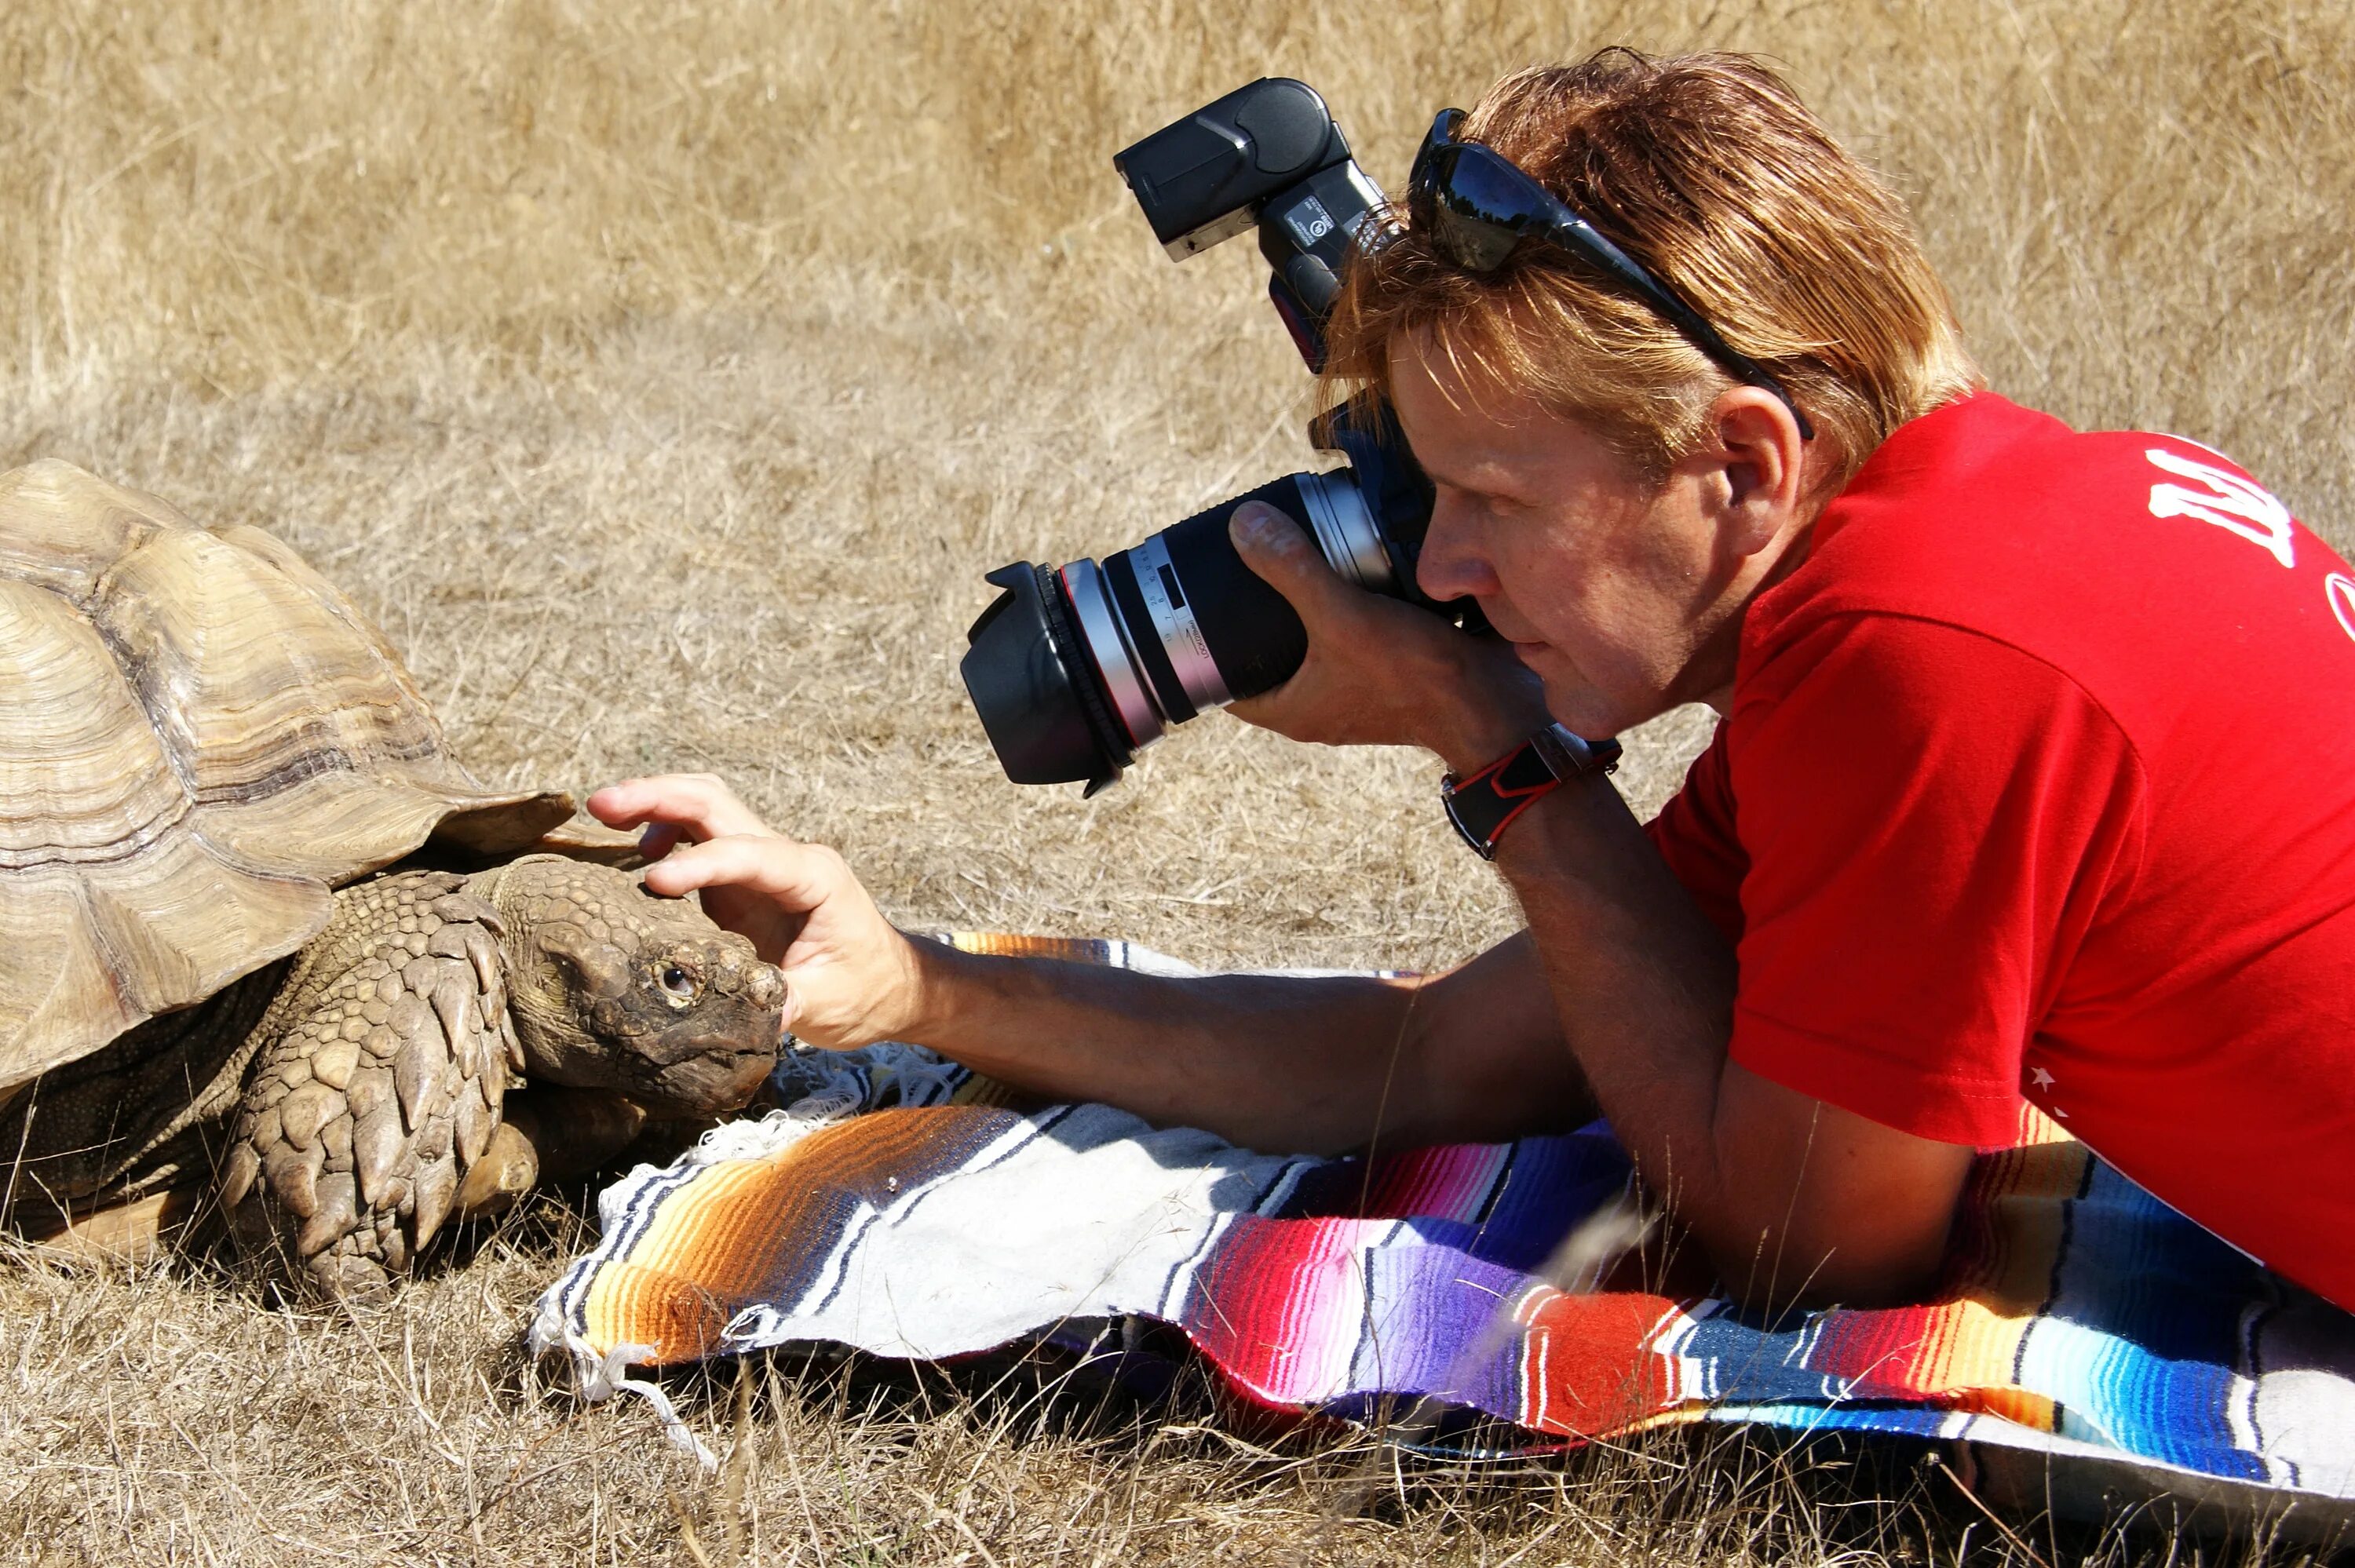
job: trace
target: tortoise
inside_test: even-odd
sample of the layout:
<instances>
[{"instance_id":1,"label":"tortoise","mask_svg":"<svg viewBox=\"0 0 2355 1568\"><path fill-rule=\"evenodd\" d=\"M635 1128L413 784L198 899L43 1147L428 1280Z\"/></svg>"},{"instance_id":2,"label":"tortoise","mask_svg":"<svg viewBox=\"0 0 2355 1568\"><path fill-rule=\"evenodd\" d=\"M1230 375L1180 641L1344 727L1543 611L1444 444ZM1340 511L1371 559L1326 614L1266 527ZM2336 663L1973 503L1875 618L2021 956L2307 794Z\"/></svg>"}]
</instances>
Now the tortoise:
<instances>
[{"instance_id":1,"label":"tortoise","mask_svg":"<svg viewBox=\"0 0 2355 1568\"><path fill-rule=\"evenodd\" d=\"M689 902L649 895L606 835L568 829L569 794L486 789L456 761L416 683L368 618L284 545L255 526L200 527L161 501L48 460L0 475L0 1157L13 1161L0 1204L19 1234L131 1237L157 1229L229 1241L312 1290L346 1298L380 1295L464 1214L496 1212L549 1166L578 1171L615 1152L647 1119L709 1117L742 1106L774 1065L784 997L783 976Z\"/></svg>"}]
</instances>

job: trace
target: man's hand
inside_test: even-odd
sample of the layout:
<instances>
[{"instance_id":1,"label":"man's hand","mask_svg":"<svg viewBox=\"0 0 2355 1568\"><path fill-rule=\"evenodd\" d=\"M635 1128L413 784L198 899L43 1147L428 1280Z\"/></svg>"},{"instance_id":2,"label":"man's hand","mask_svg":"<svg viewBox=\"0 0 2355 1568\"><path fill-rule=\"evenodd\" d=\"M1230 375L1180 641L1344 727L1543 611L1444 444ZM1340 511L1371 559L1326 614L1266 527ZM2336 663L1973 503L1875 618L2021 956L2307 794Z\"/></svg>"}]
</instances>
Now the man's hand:
<instances>
[{"instance_id":1,"label":"man's hand","mask_svg":"<svg viewBox=\"0 0 2355 1568\"><path fill-rule=\"evenodd\" d=\"M1419 745L1437 753L1461 772L1483 766L1549 722L1541 683L1494 640L1471 637L1413 605L1354 588L1334 571L1299 525L1272 506L1252 502L1237 509L1230 524L1231 537L1246 565L1278 590L1299 614L1309 636L1306 657L1299 671L1274 690L1231 705L1237 717L1297 740L1333 745Z\"/></svg>"},{"instance_id":2,"label":"man's hand","mask_svg":"<svg viewBox=\"0 0 2355 1568\"><path fill-rule=\"evenodd\" d=\"M717 778L708 775L674 775L631 780L598 790L585 803L592 815L615 829L645 826L645 885L655 894L677 897L700 889L704 908L717 923L751 938L762 959L780 965L789 990L784 1025L809 1045L842 1050L902 1035L915 1017L922 980L917 946L888 922L836 851L787 839L764 824Z\"/></svg>"}]
</instances>

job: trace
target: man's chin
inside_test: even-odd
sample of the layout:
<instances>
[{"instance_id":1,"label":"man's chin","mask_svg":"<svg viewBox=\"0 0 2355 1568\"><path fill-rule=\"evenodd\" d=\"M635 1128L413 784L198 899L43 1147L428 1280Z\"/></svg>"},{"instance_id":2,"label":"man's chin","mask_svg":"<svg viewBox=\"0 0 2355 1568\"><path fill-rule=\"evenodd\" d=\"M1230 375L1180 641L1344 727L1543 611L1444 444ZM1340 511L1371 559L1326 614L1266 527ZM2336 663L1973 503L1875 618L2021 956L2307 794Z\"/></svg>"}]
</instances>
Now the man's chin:
<instances>
[{"instance_id":1,"label":"man's chin","mask_svg":"<svg viewBox=\"0 0 2355 1568\"><path fill-rule=\"evenodd\" d=\"M1588 681L1572 662L1549 643L1511 641L1513 655L1541 682L1550 715L1580 736L1595 740L1613 736L1642 721L1629 717L1625 703L1615 702Z\"/></svg>"},{"instance_id":2,"label":"man's chin","mask_svg":"<svg viewBox=\"0 0 2355 1568\"><path fill-rule=\"evenodd\" d=\"M1549 715L1582 737L1599 739L1615 736L1624 726L1612 705L1595 689L1582 681L1540 670Z\"/></svg>"}]
</instances>

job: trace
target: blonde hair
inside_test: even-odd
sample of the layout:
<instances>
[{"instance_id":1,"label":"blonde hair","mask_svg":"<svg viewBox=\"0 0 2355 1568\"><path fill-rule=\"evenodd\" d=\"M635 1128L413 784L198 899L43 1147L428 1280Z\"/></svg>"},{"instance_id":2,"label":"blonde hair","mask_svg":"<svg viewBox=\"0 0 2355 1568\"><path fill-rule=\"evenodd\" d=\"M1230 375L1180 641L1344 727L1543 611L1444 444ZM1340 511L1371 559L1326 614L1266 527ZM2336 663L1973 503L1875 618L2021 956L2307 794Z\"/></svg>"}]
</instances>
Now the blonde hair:
<instances>
[{"instance_id":1,"label":"blonde hair","mask_svg":"<svg viewBox=\"0 0 2355 1568\"><path fill-rule=\"evenodd\" d=\"M1734 346L1777 377L1816 426L1825 480L1841 483L1898 425L1985 385L1963 344L1947 293L1922 251L1901 201L1839 145L1774 71L1745 55L1703 54L1657 58L1614 48L1574 65L1522 69L1490 89L1457 132L1509 158L1663 281ZM1391 344L1413 336L1471 387L1516 389L1599 432L1657 484L1700 436L1708 407L1733 379L1642 302L1556 248L1525 243L1495 274L1476 277L1448 262L1411 226L1385 249L1353 264L1329 328L1328 380L1361 397L1388 392Z\"/></svg>"}]
</instances>

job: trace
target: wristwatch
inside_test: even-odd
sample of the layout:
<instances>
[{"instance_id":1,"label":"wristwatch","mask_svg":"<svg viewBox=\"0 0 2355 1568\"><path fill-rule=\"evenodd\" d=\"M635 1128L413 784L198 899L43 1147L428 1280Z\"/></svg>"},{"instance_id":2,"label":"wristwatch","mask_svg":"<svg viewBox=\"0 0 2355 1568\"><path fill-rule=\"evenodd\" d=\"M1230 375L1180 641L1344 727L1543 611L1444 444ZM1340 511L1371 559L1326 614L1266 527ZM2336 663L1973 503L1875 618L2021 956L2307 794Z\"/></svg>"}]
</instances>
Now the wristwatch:
<instances>
[{"instance_id":1,"label":"wristwatch","mask_svg":"<svg viewBox=\"0 0 2355 1568\"><path fill-rule=\"evenodd\" d=\"M1494 860L1498 837L1529 807L1572 778L1614 772L1623 753L1616 739L1589 741L1556 722L1535 733L1519 746L1476 772L1460 779L1452 772L1442 777L1441 800L1450 821L1465 842L1485 860Z\"/></svg>"}]
</instances>

